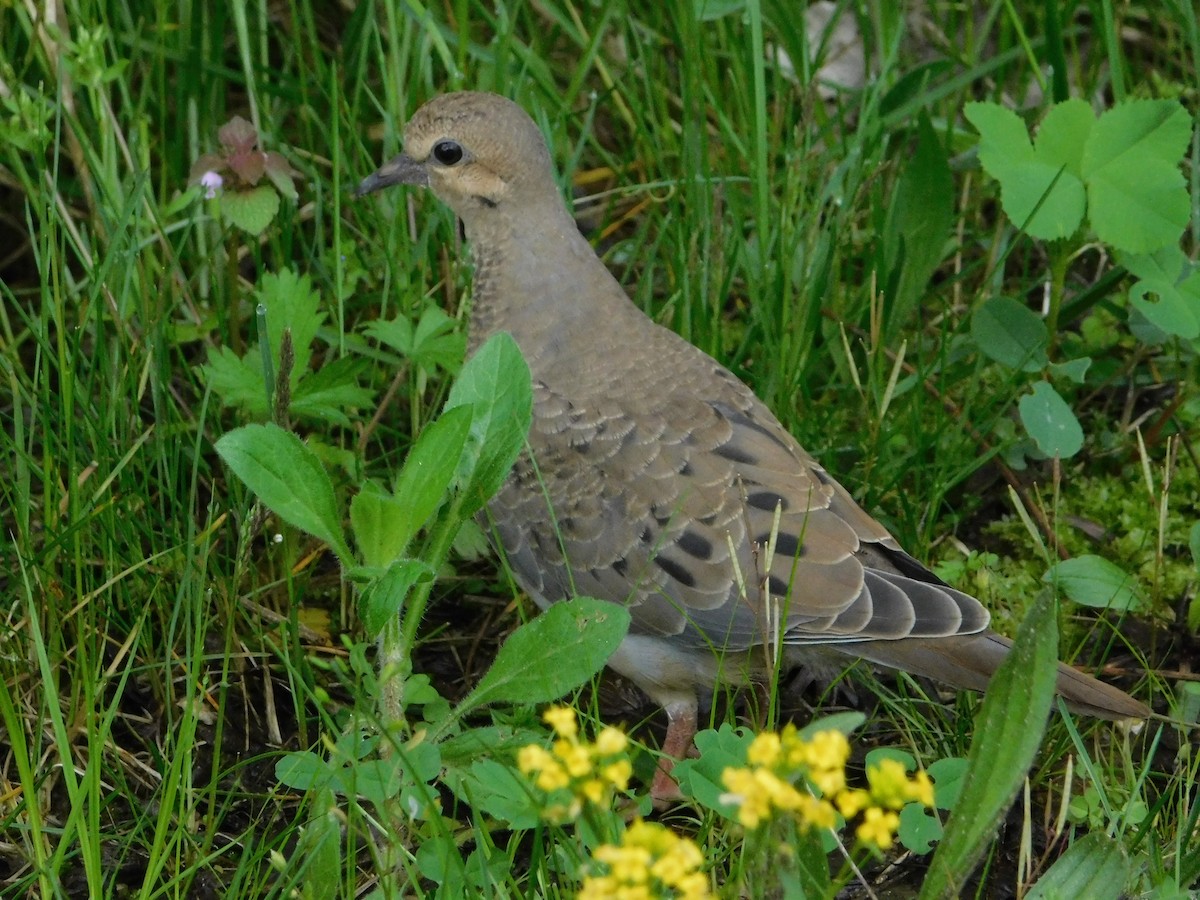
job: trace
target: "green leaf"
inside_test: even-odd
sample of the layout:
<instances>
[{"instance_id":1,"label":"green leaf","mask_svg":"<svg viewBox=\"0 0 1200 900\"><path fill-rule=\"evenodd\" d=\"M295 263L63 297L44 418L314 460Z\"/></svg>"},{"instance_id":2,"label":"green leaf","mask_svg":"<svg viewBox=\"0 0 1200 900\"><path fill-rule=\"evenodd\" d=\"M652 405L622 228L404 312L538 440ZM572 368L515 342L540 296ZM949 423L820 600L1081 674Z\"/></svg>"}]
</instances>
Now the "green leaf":
<instances>
[{"instance_id":1,"label":"green leaf","mask_svg":"<svg viewBox=\"0 0 1200 900\"><path fill-rule=\"evenodd\" d=\"M1191 136L1192 120L1177 101L1140 99L1122 103L1103 114L1092 130L1082 159L1083 175L1087 184L1090 221L1098 237L1120 250L1137 253L1150 252L1177 242L1190 217L1190 201L1180 163Z\"/></svg>"},{"instance_id":2,"label":"green leaf","mask_svg":"<svg viewBox=\"0 0 1200 900\"><path fill-rule=\"evenodd\" d=\"M945 149L923 109L918 120L916 147L900 175L889 206L884 233L884 251L889 282L893 285L891 309L888 314L889 327L894 330L904 324L920 297L924 296L929 280L947 254L947 240L953 223L954 207L954 185Z\"/></svg>"},{"instance_id":3,"label":"green leaf","mask_svg":"<svg viewBox=\"0 0 1200 900\"><path fill-rule=\"evenodd\" d=\"M314 453L295 435L273 424L257 424L242 427L226 434L215 443L218 453L239 479L253 491L266 506L287 523L308 533L327 543L344 562L350 562L351 556L342 533L340 517L329 477Z\"/></svg>"},{"instance_id":4,"label":"green leaf","mask_svg":"<svg viewBox=\"0 0 1200 900\"><path fill-rule=\"evenodd\" d=\"M1093 555L1081 555L1060 562L1051 567L1042 578L1045 583L1058 585L1069 599L1078 604L1100 609L1133 610L1144 606L1145 599L1136 580L1118 566L1104 558Z\"/></svg>"},{"instance_id":5,"label":"green leaf","mask_svg":"<svg viewBox=\"0 0 1200 900\"><path fill-rule=\"evenodd\" d=\"M1023 395L1019 402L1019 412L1022 422L1042 453L1051 458L1067 459L1078 453L1083 444L1083 430L1071 409L1054 388L1047 381L1039 381L1033 385L1031 394Z\"/></svg>"},{"instance_id":6,"label":"green leaf","mask_svg":"<svg viewBox=\"0 0 1200 900\"><path fill-rule=\"evenodd\" d=\"M361 409L372 404L374 394L371 390L360 385L357 380L359 375L367 369L366 360L345 357L329 362L316 371L299 371L299 380L293 391L289 411L295 415L350 427L351 421L345 410L350 409Z\"/></svg>"},{"instance_id":7,"label":"green leaf","mask_svg":"<svg viewBox=\"0 0 1200 900\"><path fill-rule=\"evenodd\" d=\"M446 498L447 491L458 467L473 425L473 410L469 405L445 410L434 423L426 427L411 450L397 479L394 494L396 503L407 511L403 529L409 533L409 538L426 523L437 508Z\"/></svg>"},{"instance_id":8,"label":"green leaf","mask_svg":"<svg viewBox=\"0 0 1200 900\"><path fill-rule=\"evenodd\" d=\"M319 755L311 751L296 751L288 753L275 763L275 777L279 782L299 791L306 791L323 788L329 784L336 773L336 768Z\"/></svg>"},{"instance_id":9,"label":"green leaf","mask_svg":"<svg viewBox=\"0 0 1200 900\"><path fill-rule=\"evenodd\" d=\"M205 381L215 394L225 405L240 408L252 417L265 417L268 413L268 387L265 383L261 365L255 356L250 355L240 358L229 347L210 348L207 363L200 367Z\"/></svg>"},{"instance_id":10,"label":"green leaf","mask_svg":"<svg viewBox=\"0 0 1200 900\"><path fill-rule=\"evenodd\" d=\"M979 158L985 170L1000 182L1002 205L1006 214L1013 223L1035 238L1046 240L1063 238L1074 234L1082 223L1086 202L1083 184L1073 169L1076 156L1070 145L1079 130L1079 109L1073 105L1052 117L1048 116L1051 134L1047 134L1044 123L1036 147L1031 143L1024 123L1011 111L992 103L970 103L965 108L966 116L980 133Z\"/></svg>"},{"instance_id":11,"label":"green leaf","mask_svg":"<svg viewBox=\"0 0 1200 900\"><path fill-rule=\"evenodd\" d=\"M1069 99L1052 106L1040 124L1035 142L1035 158L1056 168L1063 168L1078 179L1083 176L1083 155L1087 140L1096 122L1096 116L1090 104L1082 99Z\"/></svg>"},{"instance_id":12,"label":"green leaf","mask_svg":"<svg viewBox=\"0 0 1200 900\"><path fill-rule=\"evenodd\" d=\"M1064 378L1078 384L1084 383L1087 372L1093 360L1089 357L1080 357L1059 363L1050 363L1050 371L1053 375Z\"/></svg>"},{"instance_id":13,"label":"green leaf","mask_svg":"<svg viewBox=\"0 0 1200 900\"><path fill-rule=\"evenodd\" d=\"M698 756L677 761L672 772L683 794L708 809L714 810L730 820L736 820L738 805L721 800L728 790L721 781L725 768L745 767L748 750L756 735L750 729L723 723L717 730L707 729L698 732L694 739Z\"/></svg>"},{"instance_id":14,"label":"green leaf","mask_svg":"<svg viewBox=\"0 0 1200 900\"><path fill-rule=\"evenodd\" d=\"M284 331L290 331L294 362L290 377L292 391L297 393L301 380L308 374L312 353L312 345L326 317L320 310L320 299L307 274L299 275L287 268L275 273L264 273L256 291L256 301L265 308L267 332L273 363L278 373ZM256 359L258 351L251 351Z\"/></svg>"},{"instance_id":15,"label":"green leaf","mask_svg":"<svg viewBox=\"0 0 1200 900\"><path fill-rule=\"evenodd\" d=\"M456 711L456 717L487 703L502 702L531 704L551 701L584 683L600 671L627 633L630 617L624 606L607 601L582 597L555 604L512 634L501 647L492 666Z\"/></svg>"},{"instance_id":16,"label":"green leaf","mask_svg":"<svg viewBox=\"0 0 1200 900\"><path fill-rule=\"evenodd\" d=\"M914 853L921 855L929 853L935 843L940 841L944 832L943 826L937 817L931 813L919 803L907 803L900 812L897 835L902 845Z\"/></svg>"},{"instance_id":17,"label":"green leaf","mask_svg":"<svg viewBox=\"0 0 1200 900\"><path fill-rule=\"evenodd\" d=\"M432 580L436 572L424 561L415 559L401 559L392 563L382 577L365 588L359 600L360 617L369 636L374 637L380 633L388 621L398 615L411 589L419 582Z\"/></svg>"},{"instance_id":18,"label":"green leaf","mask_svg":"<svg viewBox=\"0 0 1200 900\"><path fill-rule=\"evenodd\" d=\"M468 360L450 392L445 410L469 404L473 410L470 438L461 458L458 475L463 498L462 516L467 518L477 512L499 488L523 445L531 422L532 392L529 370L515 341L506 333L495 334Z\"/></svg>"},{"instance_id":19,"label":"green leaf","mask_svg":"<svg viewBox=\"0 0 1200 900\"><path fill-rule=\"evenodd\" d=\"M254 236L260 235L272 221L277 213L280 205L280 198L273 186L262 185L248 191L227 191L222 194L218 201L222 217L229 223Z\"/></svg>"},{"instance_id":20,"label":"green leaf","mask_svg":"<svg viewBox=\"0 0 1200 900\"><path fill-rule=\"evenodd\" d=\"M351 502L350 513L352 529L368 566L386 566L405 553L411 541L446 497L450 482L454 475L470 428L472 410L467 406L445 412L424 430L411 450L398 477L395 491L390 496L368 481Z\"/></svg>"},{"instance_id":21,"label":"green leaf","mask_svg":"<svg viewBox=\"0 0 1200 900\"><path fill-rule=\"evenodd\" d=\"M1073 842L1067 850L1037 882L1025 896L1027 900L1058 900L1062 898L1086 898L1093 900L1115 900L1123 895L1134 874L1134 870L1120 843L1100 832L1092 832Z\"/></svg>"},{"instance_id":22,"label":"green leaf","mask_svg":"<svg viewBox=\"0 0 1200 900\"><path fill-rule=\"evenodd\" d=\"M1192 526L1189 533L1189 546L1195 568L1200 572L1200 521L1196 521Z\"/></svg>"},{"instance_id":23,"label":"green leaf","mask_svg":"<svg viewBox=\"0 0 1200 900\"><path fill-rule=\"evenodd\" d=\"M1138 280L1130 289L1130 303L1155 326L1167 334L1190 340L1200 337L1200 269L1195 269L1179 247L1172 245L1161 249L1152 254L1136 254L1122 255L1119 260Z\"/></svg>"},{"instance_id":24,"label":"green leaf","mask_svg":"<svg viewBox=\"0 0 1200 900\"><path fill-rule=\"evenodd\" d=\"M974 312L971 319L971 334L979 350L994 361L1018 371L1035 372L1044 368L1048 362L1046 351L1049 344L1048 332L1042 319L1025 305L1009 297L999 296L982 303Z\"/></svg>"},{"instance_id":25,"label":"green leaf","mask_svg":"<svg viewBox=\"0 0 1200 900\"><path fill-rule=\"evenodd\" d=\"M1056 610L1050 593L1039 595L1022 624L1012 649L991 680L978 719L968 756L968 769L959 799L945 826L945 834L931 862L919 898L956 897L997 832L1038 751L1054 693L1058 663Z\"/></svg>"},{"instance_id":26,"label":"green leaf","mask_svg":"<svg viewBox=\"0 0 1200 900\"><path fill-rule=\"evenodd\" d=\"M332 900L342 895L342 831L344 818L331 791L323 790L313 797L308 821L301 831L290 860L289 875L300 884L299 895L304 900Z\"/></svg>"},{"instance_id":27,"label":"green leaf","mask_svg":"<svg viewBox=\"0 0 1200 900\"><path fill-rule=\"evenodd\" d=\"M502 821L516 829L531 829L537 826L540 820L542 801L533 794L527 781L510 765L505 765L493 759L476 759L467 770L452 780L452 787L455 794L473 810L477 810Z\"/></svg>"}]
</instances>

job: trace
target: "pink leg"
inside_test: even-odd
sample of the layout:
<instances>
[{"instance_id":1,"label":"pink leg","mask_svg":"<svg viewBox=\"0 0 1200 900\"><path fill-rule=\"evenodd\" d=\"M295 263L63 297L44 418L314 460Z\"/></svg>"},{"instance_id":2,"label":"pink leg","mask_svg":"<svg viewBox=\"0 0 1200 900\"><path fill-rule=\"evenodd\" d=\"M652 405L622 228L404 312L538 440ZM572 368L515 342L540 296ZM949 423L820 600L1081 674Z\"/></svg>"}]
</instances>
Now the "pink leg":
<instances>
[{"instance_id":1,"label":"pink leg","mask_svg":"<svg viewBox=\"0 0 1200 900\"><path fill-rule=\"evenodd\" d=\"M663 743L656 773L651 788L651 794L656 806L665 806L670 802L683 799L672 773L675 760L687 755L697 730L697 703L695 698L671 702L665 707L668 717L668 729Z\"/></svg>"}]
</instances>

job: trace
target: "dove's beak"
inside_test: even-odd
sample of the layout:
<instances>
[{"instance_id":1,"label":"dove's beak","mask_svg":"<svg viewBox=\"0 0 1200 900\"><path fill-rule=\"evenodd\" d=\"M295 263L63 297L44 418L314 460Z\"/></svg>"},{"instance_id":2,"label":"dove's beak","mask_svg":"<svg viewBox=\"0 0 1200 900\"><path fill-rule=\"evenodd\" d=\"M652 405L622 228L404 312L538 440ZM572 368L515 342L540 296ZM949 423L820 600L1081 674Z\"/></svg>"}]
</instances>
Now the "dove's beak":
<instances>
[{"instance_id":1,"label":"dove's beak","mask_svg":"<svg viewBox=\"0 0 1200 900\"><path fill-rule=\"evenodd\" d=\"M354 194L358 197L395 184L404 184L420 186L427 186L429 182L427 173L423 164L414 160L405 154L400 154L386 163L361 182Z\"/></svg>"}]
</instances>

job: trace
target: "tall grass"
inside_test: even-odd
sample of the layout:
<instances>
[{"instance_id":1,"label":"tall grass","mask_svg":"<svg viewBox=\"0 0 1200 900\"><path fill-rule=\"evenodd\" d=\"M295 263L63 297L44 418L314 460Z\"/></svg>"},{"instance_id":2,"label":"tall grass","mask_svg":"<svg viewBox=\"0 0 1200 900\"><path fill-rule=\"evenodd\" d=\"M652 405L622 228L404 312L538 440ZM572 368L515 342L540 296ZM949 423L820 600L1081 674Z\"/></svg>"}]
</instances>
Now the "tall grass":
<instances>
[{"instance_id":1,"label":"tall grass","mask_svg":"<svg viewBox=\"0 0 1200 900\"><path fill-rule=\"evenodd\" d=\"M212 442L242 419L211 393L198 368L215 348L255 346L253 290L262 273L287 268L310 274L330 315L319 337L322 363L361 353L380 408L349 410L350 426L303 424L343 478L387 477L445 398L446 375L364 347L361 324L438 305L461 318L471 278L453 217L427 198L400 191L356 203L349 189L399 146L403 123L426 98L450 89L496 90L522 103L547 133L568 192L576 185L599 248L639 306L727 364L755 388L802 441L922 558L957 561L961 544L1031 558L1035 543L1016 528L989 539L988 520L1012 514L986 463L1015 440L1008 425L1020 383L982 360L966 339L972 307L991 295L1034 296L1047 275L1041 250L1006 227L971 157L961 106L980 97L1037 109L1050 56L1062 61L1071 93L1109 103L1124 96L1178 96L1194 113L1200 40L1190 5L1088 3L1063 13L1061 41L1046 33L1045 3L929 4L903 14L887 2L840 3L859 30L870 73L861 88L820 91L814 74L827 51L809 46L798 7L778 2L639 3L232 3L71 0L58 6L20 3L0 7L0 446L0 581L8 598L0 642L0 885L7 896L274 896L304 885L301 871L280 868L316 802L283 788L273 777L278 754L338 734L370 668L356 665L353 591L319 547L290 530L276 538L249 496L218 464ZM1184 396L1166 427L1184 437L1174 497L1196 486L1195 350L1153 351L1119 333L1103 355L1111 375L1083 414L1097 443L1075 470L1111 488L1140 466L1135 435L1106 425L1123 390L1131 407L1160 402L1139 388L1162 381ZM301 172L298 202L286 202L260 239L229 227L188 183L189 168L236 113ZM929 281L911 307L893 315L888 304L889 215L923 121L950 154L953 214ZM1149 872L1197 876L1195 764L1184 754L1172 773L1163 755L1148 758L1157 804L1143 844L1157 847ZM890 700L886 730L933 756L963 751L970 732L965 715L934 721ZM558 896L547 846L512 843L507 893ZM350 828L343 892L372 880L369 829ZM1091 508L1065 478L1063 504L1083 518L1148 503L1134 491ZM498 846L484 819L466 814L440 825L465 845ZM1033 793L1056 792L1070 741L1057 733ZM998 563L965 576L1000 605L1014 601ZM466 586L502 597L484 563L460 567ZM1108 262L1095 250L1071 269L1080 292ZM1101 316L1121 314L1115 288L1096 304ZM488 608L503 629L516 621L502 600ZM1007 886L1016 878L996 862L991 875ZM1092 747L1115 770L1119 751ZM430 621L464 628L448 611Z\"/></svg>"}]
</instances>

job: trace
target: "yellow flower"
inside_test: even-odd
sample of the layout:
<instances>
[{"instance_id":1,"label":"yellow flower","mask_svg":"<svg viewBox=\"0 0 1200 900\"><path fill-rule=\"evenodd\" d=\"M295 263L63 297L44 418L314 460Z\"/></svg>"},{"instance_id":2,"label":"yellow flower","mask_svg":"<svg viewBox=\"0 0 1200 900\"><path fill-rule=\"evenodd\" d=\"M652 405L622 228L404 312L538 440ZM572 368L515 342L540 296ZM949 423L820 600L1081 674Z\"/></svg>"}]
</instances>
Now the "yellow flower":
<instances>
[{"instance_id":1,"label":"yellow flower","mask_svg":"<svg viewBox=\"0 0 1200 900\"><path fill-rule=\"evenodd\" d=\"M755 737L747 752L747 762L751 765L757 766L774 767L780 758L782 751L782 742L779 735L772 732L765 732Z\"/></svg>"},{"instance_id":2,"label":"yellow flower","mask_svg":"<svg viewBox=\"0 0 1200 900\"><path fill-rule=\"evenodd\" d=\"M899 817L897 813L880 809L872 806L865 811L863 821L856 830L857 837L865 843L872 844L882 850L890 849L894 841L894 835L899 823Z\"/></svg>"},{"instance_id":3,"label":"yellow flower","mask_svg":"<svg viewBox=\"0 0 1200 900\"><path fill-rule=\"evenodd\" d=\"M878 805L897 810L909 802L914 800L930 807L933 802L932 784L924 771L919 772L910 782L904 765L895 759L885 758L876 765L869 768L867 774L872 798Z\"/></svg>"},{"instance_id":4,"label":"yellow flower","mask_svg":"<svg viewBox=\"0 0 1200 900\"><path fill-rule=\"evenodd\" d=\"M661 824L636 820L627 828L620 845L603 845L594 852L594 861L608 868L607 873L589 876L584 882L578 895L583 900L611 900L655 900L666 897L679 897L685 900L708 900L712 897L707 879L699 870L704 861L703 854L693 841L679 836Z\"/></svg>"},{"instance_id":5,"label":"yellow flower","mask_svg":"<svg viewBox=\"0 0 1200 900\"><path fill-rule=\"evenodd\" d=\"M627 749L628 740L622 730L609 726L602 729L597 736L595 743L595 749L597 753L607 756L622 753Z\"/></svg>"},{"instance_id":6,"label":"yellow flower","mask_svg":"<svg viewBox=\"0 0 1200 900\"><path fill-rule=\"evenodd\" d=\"M547 709L543 714L543 719L561 738L574 739L578 733L578 726L575 712L572 708L563 706L555 706Z\"/></svg>"}]
</instances>

